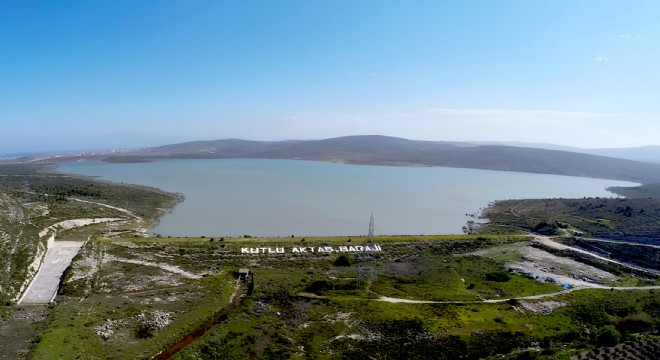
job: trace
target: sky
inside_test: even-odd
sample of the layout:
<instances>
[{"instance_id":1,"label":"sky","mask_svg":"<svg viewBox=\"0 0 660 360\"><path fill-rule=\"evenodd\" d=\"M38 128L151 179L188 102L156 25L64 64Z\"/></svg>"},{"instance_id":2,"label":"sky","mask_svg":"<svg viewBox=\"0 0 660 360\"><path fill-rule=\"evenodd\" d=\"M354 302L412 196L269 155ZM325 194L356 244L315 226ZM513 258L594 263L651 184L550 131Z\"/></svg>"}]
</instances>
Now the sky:
<instances>
[{"instance_id":1,"label":"sky","mask_svg":"<svg viewBox=\"0 0 660 360\"><path fill-rule=\"evenodd\" d=\"M453 141L518 141L590 148L660 145L660 20L660 0L565 0L543 1L519 0L440 0L426 1L326 0L147 1L121 0L70 1L0 0L0 153L126 148L160 145L185 141L236 138L259 140L314 139L363 134L377 134L424 140Z\"/></svg>"}]
</instances>

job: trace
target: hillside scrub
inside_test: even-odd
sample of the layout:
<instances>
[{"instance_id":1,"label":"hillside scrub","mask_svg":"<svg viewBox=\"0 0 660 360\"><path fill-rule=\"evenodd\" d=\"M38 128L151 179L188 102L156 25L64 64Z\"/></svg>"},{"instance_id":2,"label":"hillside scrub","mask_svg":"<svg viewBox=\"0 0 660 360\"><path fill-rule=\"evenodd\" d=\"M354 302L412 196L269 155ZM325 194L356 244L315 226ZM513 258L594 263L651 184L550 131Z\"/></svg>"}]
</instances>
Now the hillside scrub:
<instances>
[{"instance_id":1,"label":"hillside scrub","mask_svg":"<svg viewBox=\"0 0 660 360\"><path fill-rule=\"evenodd\" d=\"M549 299L562 305L540 314L525 308L519 297L562 292L559 286L503 271L506 262L522 255L505 253L516 246L524 246L529 237L513 235L376 236L383 251L371 253L327 253L241 254L241 247L301 246L302 238L225 238L222 242L200 238L132 237L134 223L125 224L126 229L95 227L60 232L68 239L90 239L65 274L57 301L48 311L48 323L32 345L34 359L88 357L127 359L151 357L197 328L227 304L237 284L233 274L238 268L249 268L254 277L254 292L220 323L176 355L175 359L258 359L289 358L340 359L393 356L420 359L457 358L476 359L495 356L532 356L529 347L541 347L540 353L567 357L573 351L634 338L649 338L658 331L660 308L655 290L620 291L597 289L561 293ZM26 166L24 177L9 177L1 182L10 211L8 219L30 219L32 225L18 227L3 217L0 230L11 235L24 231L17 239L32 239L31 248L12 253L0 248L16 269L24 269L38 244L32 234L54 222L84 216L128 216L122 212L95 203L121 207L150 222L178 197L153 189L94 182L88 179L59 176L47 179ZM517 227L530 229L541 223L559 230L583 229L580 224L617 231L628 226L619 222L655 215L650 198L635 204L617 199L582 199L569 207L568 201L507 203L493 225L507 225L508 218ZM304 237L304 246L365 245L369 237ZM48 194L30 195L29 204L21 204L21 183L30 174L30 187ZM392 303L374 300L383 297L407 300L456 301L442 304ZM500 255L491 258L476 254L486 249ZM588 217L611 210L614 217ZM8 276L9 282L20 280L21 274ZM564 207L575 209L576 213L562 213ZM634 236L648 236L646 227ZM78 197L89 202L71 200Z\"/></svg>"},{"instance_id":2,"label":"hillside scrub","mask_svg":"<svg viewBox=\"0 0 660 360\"><path fill-rule=\"evenodd\" d=\"M552 235L577 233L599 238L621 240L644 243L656 243L660 235L660 197L655 198L606 198L560 199L511 200L497 202L485 210L484 214L491 222L481 227L481 231L487 233L495 228L502 227L520 228L533 232Z\"/></svg>"}]
</instances>

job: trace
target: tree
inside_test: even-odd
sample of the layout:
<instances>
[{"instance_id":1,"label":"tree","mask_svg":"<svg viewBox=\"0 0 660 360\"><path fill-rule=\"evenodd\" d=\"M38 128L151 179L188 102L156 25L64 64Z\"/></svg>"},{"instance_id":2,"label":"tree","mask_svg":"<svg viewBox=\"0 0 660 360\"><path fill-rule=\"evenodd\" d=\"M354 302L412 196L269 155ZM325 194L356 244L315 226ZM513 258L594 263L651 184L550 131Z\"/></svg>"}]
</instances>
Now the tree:
<instances>
[{"instance_id":1,"label":"tree","mask_svg":"<svg viewBox=\"0 0 660 360\"><path fill-rule=\"evenodd\" d=\"M506 282L510 280L511 276L505 272L497 270L499 271L496 271L490 272L485 275L485 279L489 281L504 282Z\"/></svg>"},{"instance_id":2,"label":"tree","mask_svg":"<svg viewBox=\"0 0 660 360\"><path fill-rule=\"evenodd\" d=\"M615 327L611 325L607 325L597 330L597 337L596 341L597 345L602 346L615 346L620 342L621 338L621 334L617 331Z\"/></svg>"},{"instance_id":3,"label":"tree","mask_svg":"<svg viewBox=\"0 0 660 360\"><path fill-rule=\"evenodd\" d=\"M351 265L351 261L349 257L347 255L343 254L337 257L337 258L333 263L333 265L338 266L349 266Z\"/></svg>"}]
</instances>

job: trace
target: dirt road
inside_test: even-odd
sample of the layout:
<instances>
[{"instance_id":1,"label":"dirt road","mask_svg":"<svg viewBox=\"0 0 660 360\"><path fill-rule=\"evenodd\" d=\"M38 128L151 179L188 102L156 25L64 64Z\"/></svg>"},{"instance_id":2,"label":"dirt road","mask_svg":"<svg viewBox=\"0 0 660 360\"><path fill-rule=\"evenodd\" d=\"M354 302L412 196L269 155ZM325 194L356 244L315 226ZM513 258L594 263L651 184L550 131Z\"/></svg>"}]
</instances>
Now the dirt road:
<instances>
[{"instance_id":1,"label":"dirt road","mask_svg":"<svg viewBox=\"0 0 660 360\"><path fill-rule=\"evenodd\" d=\"M588 288L607 289L612 289L618 291L647 290L660 290L660 286L627 287L610 287L594 284L590 284L590 287L573 288L558 292L520 297L514 297L518 300L534 300L553 297L575 291L583 290ZM421 304L467 304L490 303L501 303L509 301L510 298L500 299L461 301L435 301L415 300L395 298L382 296L379 298L373 300L394 303Z\"/></svg>"},{"instance_id":2,"label":"dirt road","mask_svg":"<svg viewBox=\"0 0 660 360\"><path fill-rule=\"evenodd\" d=\"M648 269L641 268L617 261L598 255L592 253L585 250L574 247L569 246L555 242L551 237L544 236L533 234L533 241L539 244L555 250L570 250L582 254L607 262L615 264L634 270L652 274L655 275L660 275L660 272Z\"/></svg>"},{"instance_id":3,"label":"dirt road","mask_svg":"<svg viewBox=\"0 0 660 360\"><path fill-rule=\"evenodd\" d=\"M247 293L247 288L244 283L237 281L235 290L230 299L230 302L223 308L217 312L206 322L171 345L166 349L152 358L155 360L165 360L169 359L213 328L213 326L222 322L226 319L229 314L238 309Z\"/></svg>"}]
</instances>

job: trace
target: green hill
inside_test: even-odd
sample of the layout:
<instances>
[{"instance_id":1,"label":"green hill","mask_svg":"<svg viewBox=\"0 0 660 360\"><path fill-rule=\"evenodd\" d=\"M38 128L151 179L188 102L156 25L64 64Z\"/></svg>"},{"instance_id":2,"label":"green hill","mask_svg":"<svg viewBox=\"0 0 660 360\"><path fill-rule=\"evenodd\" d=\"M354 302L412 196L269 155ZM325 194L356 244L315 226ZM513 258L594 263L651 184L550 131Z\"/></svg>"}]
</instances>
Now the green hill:
<instances>
[{"instance_id":1,"label":"green hill","mask_svg":"<svg viewBox=\"0 0 660 360\"><path fill-rule=\"evenodd\" d=\"M208 141L198 141L137 150L121 154L97 156L103 160L113 162L150 161L175 158L243 158L294 159L356 164L404 166L440 166L525 172L599 178L630 181L642 183L660 183L660 164L656 164L574 152L501 145L478 145L465 143L422 141L372 135L370 136L352 136L321 140L297 141L253 141L233 139Z\"/></svg>"}]
</instances>

